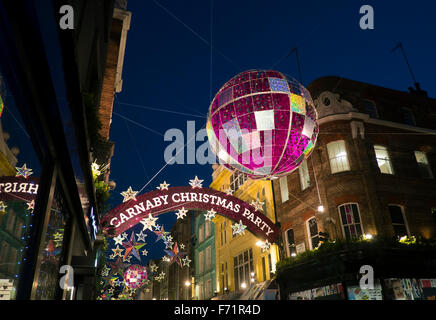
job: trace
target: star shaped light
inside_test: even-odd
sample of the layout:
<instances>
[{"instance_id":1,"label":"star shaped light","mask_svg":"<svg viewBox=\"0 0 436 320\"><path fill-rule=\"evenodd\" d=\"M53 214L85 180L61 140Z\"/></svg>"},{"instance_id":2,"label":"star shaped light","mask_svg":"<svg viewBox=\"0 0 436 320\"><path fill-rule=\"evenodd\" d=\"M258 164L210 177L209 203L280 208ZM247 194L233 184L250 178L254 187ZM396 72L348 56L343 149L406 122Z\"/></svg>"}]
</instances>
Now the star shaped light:
<instances>
[{"instance_id":1,"label":"star shaped light","mask_svg":"<svg viewBox=\"0 0 436 320\"><path fill-rule=\"evenodd\" d=\"M165 277L165 273L162 271L159 276L160 277L163 279Z\"/></svg>"},{"instance_id":2,"label":"star shaped light","mask_svg":"<svg viewBox=\"0 0 436 320\"><path fill-rule=\"evenodd\" d=\"M21 176L27 179L29 176L33 174L32 169L26 167L26 164L25 164L20 168L21 167L16 167L17 173L16 172L16 177L20 177Z\"/></svg>"},{"instance_id":3,"label":"star shaped light","mask_svg":"<svg viewBox=\"0 0 436 320\"><path fill-rule=\"evenodd\" d=\"M170 251L166 250L164 251L168 254L169 258L170 256L169 261L171 265L173 262L177 262L181 267L181 262L182 256L181 258L181 253L178 249L177 241L174 245L174 248Z\"/></svg>"},{"instance_id":4,"label":"star shaped light","mask_svg":"<svg viewBox=\"0 0 436 320\"><path fill-rule=\"evenodd\" d=\"M110 262L108 263L112 270L111 274L113 275L118 274L122 277L124 277L124 269L128 267L129 265L122 263L121 259L119 256L116 262Z\"/></svg>"},{"instance_id":5,"label":"star shaped light","mask_svg":"<svg viewBox=\"0 0 436 320\"><path fill-rule=\"evenodd\" d=\"M126 238L122 237L124 236L120 234L121 235L117 235L119 236L113 238L114 242L115 240L115 245L120 244L118 245L122 245L122 241Z\"/></svg>"},{"instance_id":6,"label":"star shaped light","mask_svg":"<svg viewBox=\"0 0 436 320\"><path fill-rule=\"evenodd\" d=\"M27 210L30 210L32 213L35 207L35 200L31 200L33 201L27 203Z\"/></svg>"},{"instance_id":7,"label":"star shaped light","mask_svg":"<svg viewBox=\"0 0 436 320\"><path fill-rule=\"evenodd\" d=\"M189 267L191 262L191 261L187 255L183 260L182 258L183 266L185 266Z\"/></svg>"},{"instance_id":8,"label":"star shaped light","mask_svg":"<svg viewBox=\"0 0 436 320\"><path fill-rule=\"evenodd\" d=\"M215 217L216 211L214 209L210 209L210 211L209 209L205 215L204 213L205 219L205 220L209 220L210 221Z\"/></svg>"},{"instance_id":9,"label":"star shaped light","mask_svg":"<svg viewBox=\"0 0 436 320\"><path fill-rule=\"evenodd\" d=\"M122 257L123 261L123 262L127 262L130 263L130 261L132 257L133 256L128 255L130 256L124 256Z\"/></svg>"},{"instance_id":10,"label":"star shaped light","mask_svg":"<svg viewBox=\"0 0 436 320\"><path fill-rule=\"evenodd\" d=\"M133 191L131 187L129 187L127 191L121 192L121 195L124 197L123 202L123 203L129 201L129 200L133 200L136 201L136 197L135 197L138 192L139 191Z\"/></svg>"},{"instance_id":11,"label":"star shaped light","mask_svg":"<svg viewBox=\"0 0 436 320\"><path fill-rule=\"evenodd\" d=\"M0 212L5 212L7 207L7 205L2 201L0 201Z\"/></svg>"},{"instance_id":12,"label":"star shaped light","mask_svg":"<svg viewBox=\"0 0 436 320\"><path fill-rule=\"evenodd\" d=\"M172 249L173 243L174 245L173 241L166 239L164 239L165 248L168 249Z\"/></svg>"},{"instance_id":13,"label":"star shaped light","mask_svg":"<svg viewBox=\"0 0 436 320\"><path fill-rule=\"evenodd\" d=\"M147 230L153 231L152 227L156 227L156 222L157 218L154 218L151 213L150 213L148 217L141 220L140 223L144 225L142 232L143 231Z\"/></svg>"},{"instance_id":14,"label":"star shaped light","mask_svg":"<svg viewBox=\"0 0 436 320\"><path fill-rule=\"evenodd\" d=\"M114 249L110 249L113 251L114 257L118 256L121 257L121 252L122 254L123 249L122 249L117 245L118 246Z\"/></svg>"},{"instance_id":15,"label":"star shaped light","mask_svg":"<svg viewBox=\"0 0 436 320\"><path fill-rule=\"evenodd\" d=\"M245 232L246 226L244 225L243 224L241 220L240 219L239 224L237 223L233 224L232 227L233 231L233 235L236 235L245 234Z\"/></svg>"},{"instance_id":16,"label":"star shaped light","mask_svg":"<svg viewBox=\"0 0 436 320\"><path fill-rule=\"evenodd\" d=\"M264 252L268 251L271 245L271 244L267 239L261 246L262 252Z\"/></svg>"},{"instance_id":17,"label":"star shaped light","mask_svg":"<svg viewBox=\"0 0 436 320\"><path fill-rule=\"evenodd\" d=\"M147 235L143 233L142 229L139 234L138 232L137 235L136 233L138 241L142 241L145 242L145 237L147 237Z\"/></svg>"},{"instance_id":18,"label":"star shaped light","mask_svg":"<svg viewBox=\"0 0 436 320\"><path fill-rule=\"evenodd\" d=\"M169 235L165 237L165 240L169 242L173 242L173 238L172 235Z\"/></svg>"},{"instance_id":19,"label":"star shaped light","mask_svg":"<svg viewBox=\"0 0 436 320\"><path fill-rule=\"evenodd\" d=\"M228 195L233 195L234 191L230 188L229 187L226 191L225 189L225 193Z\"/></svg>"},{"instance_id":20,"label":"star shaped light","mask_svg":"<svg viewBox=\"0 0 436 320\"><path fill-rule=\"evenodd\" d=\"M189 184L191 185L193 189L196 188L201 188L202 186L202 182L205 180L200 180L196 175L195 178L190 180Z\"/></svg>"},{"instance_id":21,"label":"star shaped light","mask_svg":"<svg viewBox=\"0 0 436 320\"><path fill-rule=\"evenodd\" d=\"M109 274L110 268L107 267L107 265L105 265L101 273L102 276L107 276Z\"/></svg>"},{"instance_id":22,"label":"star shaped light","mask_svg":"<svg viewBox=\"0 0 436 320\"><path fill-rule=\"evenodd\" d=\"M109 257L110 259L114 259L115 258L115 254L111 254Z\"/></svg>"},{"instance_id":23,"label":"star shaped light","mask_svg":"<svg viewBox=\"0 0 436 320\"><path fill-rule=\"evenodd\" d=\"M185 249L185 245L183 243L179 245L180 249L183 250Z\"/></svg>"},{"instance_id":24,"label":"star shaped light","mask_svg":"<svg viewBox=\"0 0 436 320\"><path fill-rule=\"evenodd\" d=\"M251 204L255 209L256 211L260 211L261 209L263 212L263 208L264 202L257 200L256 201L252 201Z\"/></svg>"},{"instance_id":25,"label":"star shaped light","mask_svg":"<svg viewBox=\"0 0 436 320\"><path fill-rule=\"evenodd\" d=\"M184 219L182 218L187 215L185 214L189 211L187 210L183 207L176 212L177 220L180 219Z\"/></svg>"},{"instance_id":26,"label":"star shaped light","mask_svg":"<svg viewBox=\"0 0 436 320\"><path fill-rule=\"evenodd\" d=\"M156 272L158 270L158 266L154 264L149 266L151 267L150 268L151 272Z\"/></svg>"},{"instance_id":27,"label":"star shaped light","mask_svg":"<svg viewBox=\"0 0 436 320\"><path fill-rule=\"evenodd\" d=\"M167 232L165 231L163 225L161 229L160 227L160 230L157 230L153 231L157 236L157 238L155 242L156 242L162 239L162 240L166 241L166 235L170 234L170 232Z\"/></svg>"},{"instance_id":28,"label":"star shaped light","mask_svg":"<svg viewBox=\"0 0 436 320\"><path fill-rule=\"evenodd\" d=\"M162 191L163 190L168 190L168 188L170 184L167 184L165 180L163 183L161 183L159 187L156 188L160 190Z\"/></svg>"},{"instance_id":29,"label":"star shaped light","mask_svg":"<svg viewBox=\"0 0 436 320\"><path fill-rule=\"evenodd\" d=\"M142 252L142 254L143 256L147 256L148 252L145 248Z\"/></svg>"},{"instance_id":30,"label":"star shaped light","mask_svg":"<svg viewBox=\"0 0 436 320\"><path fill-rule=\"evenodd\" d=\"M141 260L138 252L140 248L141 248L146 244L144 243L139 244L135 241L134 237L134 233L132 232L131 236L129 241L123 243L123 247L125 248L125 253L123 259L124 260L132 253L134 257L138 259L139 260Z\"/></svg>"}]
</instances>

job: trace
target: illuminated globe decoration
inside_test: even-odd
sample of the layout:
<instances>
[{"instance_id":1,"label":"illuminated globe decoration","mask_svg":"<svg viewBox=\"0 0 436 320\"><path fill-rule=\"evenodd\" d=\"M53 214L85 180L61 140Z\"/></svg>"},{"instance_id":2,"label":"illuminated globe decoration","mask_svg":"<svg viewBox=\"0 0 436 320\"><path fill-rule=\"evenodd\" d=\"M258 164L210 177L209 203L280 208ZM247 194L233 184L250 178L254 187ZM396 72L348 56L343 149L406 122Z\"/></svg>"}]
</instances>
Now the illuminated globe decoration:
<instances>
[{"instance_id":1,"label":"illuminated globe decoration","mask_svg":"<svg viewBox=\"0 0 436 320\"><path fill-rule=\"evenodd\" d=\"M0 118L2 115L4 107L4 103L1 96L0 97Z\"/></svg>"},{"instance_id":2,"label":"illuminated globe decoration","mask_svg":"<svg viewBox=\"0 0 436 320\"><path fill-rule=\"evenodd\" d=\"M290 78L279 72L270 70L248 70L237 75L223 85L214 98L210 106L206 128L210 145L213 151L224 165L231 170L235 169L247 174L251 179L274 179L288 174L296 169L311 153L315 145L319 129L317 122L317 114L310 93L297 80Z\"/></svg>"},{"instance_id":3,"label":"illuminated globe decoration","mask_svg":"<svg viewBox=\"0 0 436 320\"><path fill-rule=\"evenodd\" d=\"M129 267L128 267L124 274L124 279L126 286L132 289L135 289L141 287L146 283L147 279L147 272L145 267L138 265L133 265Z\"/></svg>"}]
</instances>

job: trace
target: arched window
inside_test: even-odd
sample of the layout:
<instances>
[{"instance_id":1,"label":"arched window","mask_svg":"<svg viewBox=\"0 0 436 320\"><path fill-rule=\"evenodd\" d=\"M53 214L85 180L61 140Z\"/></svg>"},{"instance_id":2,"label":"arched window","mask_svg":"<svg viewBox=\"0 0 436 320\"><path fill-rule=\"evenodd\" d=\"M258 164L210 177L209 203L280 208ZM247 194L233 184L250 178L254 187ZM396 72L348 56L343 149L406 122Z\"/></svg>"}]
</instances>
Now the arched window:
<instances>
[{"instance_id":1,"label":"arched window","mask_svg":"<svg viewBox=\"0 0 436 320\"><path fill-rule=\"evenodd\" d=\"M319 244L319 239L317 223L315 216L306 221L308 234L308 238L309 242L310 250L317 248Z\"/></svg>"},{"instance_id":2,"label":"arched window","mask_svg":"<svg viewBox=\"0 0 436 320\"><path fill-rule=\"evenodd\" d=\"M332 174L334 173L351 170L350 169L345 146L345 142L342 140L337 140L339 141L334 141L327 144L327 148Z\"/></svg>"},{"instance_id":3,"label":"arched window","mask_svg":"<svg viewBox=\"0 0 436 320\"><path fill-rule=\"evenodd\" d=\"M392 205L388 205L388 207L392 224L394 231L395 237L396 235L399 239L400 238L404 236L409 236L409 232L406 220L404 213L404 209L403 207L399 205L391 204Z\"/></svg>"},{"instance_id":4,"label":"arched window","mask_svg":"<svg viewBox=\"0 0 436 320\"><path fill-rule=\"evenodd\" d=\"M347 203L339 206L338 208L341 220L343 231L344 237L348 240L354 238L358 238L363 235L363 231L358 205L357 203Z\"/></svg>"},{"instance_id":5,"label":"arched window","mask_svg":"<svg viewBox=\"0 0 436 320\"><path fill-rule=\"evenodd\" d=\"M369 115L373 118L379 118L377 108L374 102L366 99L362 101L363 112Z\"/></svg>"},{"instance_id":6,"label":"arched window","mask_svg":"<svg viewBox=\"0 0 436 320\"><path fill-rule=\"evenodd\" d=\"M296 256L296 250L294 234L294 230L291 228L287 230L286 230L285 234L286 252L289 258L290 257Z\"/></svg>"}]
</instances>

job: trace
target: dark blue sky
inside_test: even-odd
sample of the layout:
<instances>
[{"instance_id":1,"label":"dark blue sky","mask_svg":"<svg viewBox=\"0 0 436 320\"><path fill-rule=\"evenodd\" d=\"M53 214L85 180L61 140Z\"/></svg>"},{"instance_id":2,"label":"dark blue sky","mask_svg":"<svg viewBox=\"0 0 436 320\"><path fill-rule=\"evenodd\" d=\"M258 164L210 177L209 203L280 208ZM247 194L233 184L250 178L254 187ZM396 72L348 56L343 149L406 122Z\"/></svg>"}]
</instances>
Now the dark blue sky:
<instances>
[{"instance_id":1,"label":"dark blue sky","mask_svg":"<svg viewBox=\"0 0 436 320\"><path fill-rule=\"evenodd\" d=\"M164 152L169 143L164 141L163 134L170 128L181 129L186 135L186 121L195 119L197 130L205 125L206 118L167 113L125 105L133 104L195 115L207 115L210 99L223 84L238 72L254 68L270 68L294 46L298 46L304 86L321 76L334 75L405 91L411 85L412 81L400 51L390 52L398 41L402 41L415 75L422 87L432 97L436 97L436 90L433 78L436 73L436 43L435 39L436 23L434 17L436 5L433 1L371 1L365 0L307 1L243 1L215 0L213 8L212 40L210 36L210 1L129 0L127 9L132 12L131 28L128 33L123 75L123 91L116 97L114 111L156 132L152 132L114 114L111 132L111 138L115 143L111 177L117 184L110 201L115 205L122 201L121 192L132 186L133 190L139 190L165 165ZM144 191L155 189L164 179L173 186L186 184L196 175L205 180L205 185L211 183L211 165L168 165ZM361 30L359 26L359 8L366 4L372 5L375 13L375 30ZM298 78L295 55L273 67L278 70ZM205 41L211 43L215 49L212 58L212 89L210 85L210 47Z\"/></svg>"}]
</instances>

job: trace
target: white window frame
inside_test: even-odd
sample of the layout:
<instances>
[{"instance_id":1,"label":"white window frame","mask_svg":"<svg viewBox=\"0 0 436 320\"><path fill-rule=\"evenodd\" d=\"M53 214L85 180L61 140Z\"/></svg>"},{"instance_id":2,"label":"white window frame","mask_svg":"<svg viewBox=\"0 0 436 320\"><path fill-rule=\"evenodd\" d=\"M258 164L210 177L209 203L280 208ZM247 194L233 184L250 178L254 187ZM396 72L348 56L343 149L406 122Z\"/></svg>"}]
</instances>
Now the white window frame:
<instances>
[{"instance_id":1,"label":"white window frame","mask_svg":"<svg viewBox=\"0 0 436 320\"><path fill-rule=\"evenodd\" d=\"M419 167L419 164L425 164L427 170L428 176L426 177L422 177L420 178L427 179L434 179L434 177L432 169L429 162L428 161L427 153L422 151L416 150L415 149L414 153L417 164ZM424 159L425 159L425 163L421 162L419 162L417 157L417 153L418 153L422 154Z\"/></svg>"},{"instance_id":2,"label":"white window frame","mask_svg":"<svg viewBox=\"0 0 436 320\"><path fill-rule=\"evenodd\" d=\"M314 236L312 237L310 233L309 221L313 219L315 219L317 223L317 228L318 232L316 236L319 237L318 221L317 220L315 216L313 216L306 220L305 225L306 223L307 234L309 245L310 250L311 250L315 249L312 244L312 238L316 237Z\"/></svg>"},{"instance_id":3,"label":"white window frame","mask_svg":"<svg viewBox=\"0 0 436 320\"><path fill-rule=\"evenodd\" d=\"M331 171L332 175L333 174L341 172L350 171L350 166L349 162L347 149L346 147L345 140L337 140L335 141L330 142L325 146L327 146L327 150ZM340 152L337 154L333 154L334 150L332 149L335 148L341 149L342 145L343 146L343 150L342 152L346 153L343 155L337 155L342 153ZM338 164L341 163L341 165Z\"/></svg>"},{"instance_id":4,"label":"white window frame","mask_svg":"<svg viewBox=\"0 0 436 320\"><path fill-rule=\"evenodd\" d=\"M299 174L301 191L303 191L310 187L310 176L306 158L304 159L298 169L299 170Z\"/></svg>"},{"instance_id":5,"label":"white window frame","mask_svg":"<svg viewBox=\"0 0 436 320\"><path fill-rule=\"evenodd\" d=\"M409 238L410 236L410 232L407 219L406 220L405 210L404 206L400 205L396 203L388 203L388 208L389 218L391 221L391 225L393 226L394 224L392 223L391 216L389 210L389 206L395 206L400 207L403 219L405 224L407 235Z\"/></svg>"},{"instance_id":6,"label":"white window frame","mask_svg":"<svg viewBox=\"0 0 436 320\"><path fill-rule=\"evenodd\" d=\"M373 145L376 158L377 164L381 173L383 174L387 174L394 175L394 170L389 152L389 151L386 146L380 145ZM387 162L390 172L383 172L381 166L379 162L379 159L383 161ZM377 155L377 150L381 151L386 152L387 156L387 158L382 158Z\"/></svg>"},{"instance_id":7,"label":"white window frame","mask_svg":"<svg viewBox=\"0 0 436 320\"><path fill-rule=\"evenodd\" d=\"M341 214L340 209L342 206L355 204L357 207L358 214L360 221L360 227L362 231L362 235L365 235L365 233L361 216L360 211L359 204L356 202L348 202L342 204L337 207L338 209L339 220L340 220L342 228L343 239L346 239L345 228L345 227L343 223ZM354 216L353 218L353 225L357 225L356 224L354 221ZM348 226L350 226L350 224L345 225Z\"/></svg>"},{"instance_id":8,"label":"white window frame","mask_svg":"<svg viewBox=\"0 0 436 320\"><path fill-rule=\"evenodd\" d=\"M286 252L288 257L291 257L290 246L289 247L288 231L290 230L294 230L293 228L290 228L286 229L284 233L285 233L284 240L285 238L286 246ZM296 253L295 236L295 231L294 233L294 239L295 253Z\"/></svg>"}]
</instances>

